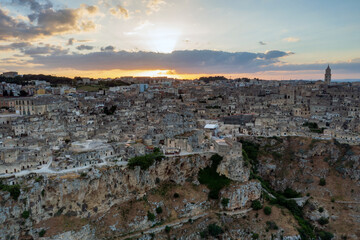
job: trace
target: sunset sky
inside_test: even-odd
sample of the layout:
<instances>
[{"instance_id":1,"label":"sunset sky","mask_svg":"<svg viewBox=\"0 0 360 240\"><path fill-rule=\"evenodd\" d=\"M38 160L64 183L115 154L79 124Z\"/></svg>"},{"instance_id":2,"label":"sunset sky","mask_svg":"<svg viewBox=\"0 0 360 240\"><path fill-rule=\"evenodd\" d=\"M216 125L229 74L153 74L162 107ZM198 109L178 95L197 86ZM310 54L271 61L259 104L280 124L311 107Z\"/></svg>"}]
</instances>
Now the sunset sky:
<instances>
[{"instance_id":1,"label":"sunset sky","mask_svg":"<svg viewBox=\"0 0 360 240\"><path fill-rule=\"evenodd\" d=\"M171 0L24 0L0 0L0 72L17 70L20 74L41 73L72 77L77 76L89 77L146 76L165 76L181 78L195 78L202 75L224 75L230 77L258 77L264 79L322 79L327 63L333 68L333 77L337 79L360 79L360 0Z\"/></svg>"}]
</instances>

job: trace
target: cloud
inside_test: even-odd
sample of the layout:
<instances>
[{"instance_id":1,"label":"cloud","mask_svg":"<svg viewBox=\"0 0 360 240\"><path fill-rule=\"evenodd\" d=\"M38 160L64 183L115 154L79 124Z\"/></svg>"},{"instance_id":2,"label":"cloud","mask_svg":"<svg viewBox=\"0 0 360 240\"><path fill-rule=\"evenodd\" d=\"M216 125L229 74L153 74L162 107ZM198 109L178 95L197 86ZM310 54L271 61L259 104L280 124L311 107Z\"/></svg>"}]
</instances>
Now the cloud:
<instances>
[{"instance_id":1,"label":"cloud","mask_svg":"<svg viewBox=\"0 0 360 240\"><path fill-rule=\"evenodd\" d=\"M91 50L95 47L87 45L79 45L81 46L76 47L76 49L81 51L84 50Z\"/></svg>"},{"instance_id":2,"label":"cloud","mask_svg":"<svg viewBox=\"0 0 360 240\"><path fill-rule=\"evenodd\" d=\"M28 17L30 22L14 18L0 8L0 40L11 40L15 39L28 40L49 36L93 30L95 27L95 23L87 17L89 13L95 11L89 5L84 8L72 9L69 8L56 10L52 9L52 4L48 0L46 5L42 5L33 0L14 0L13 4L21 4L28 5L33 12Z\"/></svg>"},{"instance_id":3,"label":"cloud","mask_svg":"<svg viewBox=\"0 0 360 240\"><path fill-rule=\"evenodd\" d=\"M121 18L128 19L129 17L129 11L123 7L119 5L118 6L114 8L110 8L110 10L109 10L111 14L119 18Z\"/></svg>"},{"instance_id":4,"label":"cloud","mask_svg":"<svg viewBox=\"0 0 360 240\"><path fill-rule=\"evenodd\" d=\"M156 12L160 10L161 6L161 5L165 4L165 1L163 0L148 0L147 5L147 9L146 13L149 14L153 14L151 13Z\"/></svg>"},{"instance_id":5,"label":"cloud","mask_svg":"<svg viewBox=\"0 0 360 240\"><path fill-rule=\"evenodd\" d=\"M284 41L293 43L294 42L298 42L301 40L298 38L293 37L289 37L282 40Z\"/></svg>"},{"instance_id":6,"label":"cloud","mask_svg":"<svg viewBox=\"0 0 360 240\"><path fill-rule=\"evenodd\" d=\"M23 6L28 5L33 12L39 12L45 9L48 9L53 7L53 4L48 0L46 0L46 2L45 4L41 4L34 0L12 0L12 3L18 5Z\"/></svg>"},{"instance_id":7,"label":"cloud","mask_svg":"<svg viewBox=\"0 0 360 240\"><path fill-rule=\"evenodd\" d=\"M262 41L259 41L259 44L262 45L266 45L268 44Z\"/></svg>"},{"instance_id":8,"label":"cloud","mask_svg":"<svg viewBox=\"0 0 360 240\"><path fill-rule=\"evenodd\" d=\"M107 45L104 49L102 46L101 51L104 52L113 52L115 49L115 47L110 45L108 47Z\"/></svg>"},{"instance_id":9,"label":"cloud","mask_svg":"<svg viewBox=\"0 0 360 240\"><path fill-rule=\"evenodd\" d=\"M16 50L20 49L21 50L27 47L31 46L31 44L27 42L16 42L14 43L13 43L5 45L0 45L0 51L7 51Z\"/></svg>"},{"instance_id":10,"label":"cloud","mask_svg":"<svg viewBox=\"0 0 360 240\"><path fill-rule=\"evenodd\" d=\"M51 55L53 56L64 55L68 53L68 50L63 48L59 46L48 44L44 44L46 45L41 45L39 46L26 48L22 50L23 53L32 57L40 55Z\"/></svg>"},{"instance_id":11,"label":"cloud","mask_svg":"<svg viewBox=\"0 0 360 240\"><path fill-rule=\"evenodd\" d=\"M40 56L35 56L31 63L36 64L41 64L46 68L67 68L79 70L112 70L116 69L127 70L147 70L152 69L167 70L171 69L179 73L231 73L254 72L260 71L265 67L280 62L279 58L290 55L290 53L279 51L269 51L265 53L235 52L236 53L218 51L204 50L180 51L175 51L171 53L140 52L114 51L114 47L110 46L101 49L101 52L94 52L86 54L72 54Z\"/></svg>"},{"instance_id":12,"label":"cloud","mask_svg":"<svg viewBox=\"0 0 360 240\"><path fill-rule=\"evenodd\" d=\"M286 52L275 50L271 51L266 51L264 55L263 56L264 59L274 59L286 56L292 55L295 53L291 52Z\"/></svg>"},{"instance_id":13,"label":"cloud","mask_svg":"<svg viewBox=\"0 0 360 240\"><path fill-rule=\"evenodd\" d=\"M73 45L74 41L77 41L73 38L69 38L68 41L67 45Z\"/></svg>"}]
</instances>

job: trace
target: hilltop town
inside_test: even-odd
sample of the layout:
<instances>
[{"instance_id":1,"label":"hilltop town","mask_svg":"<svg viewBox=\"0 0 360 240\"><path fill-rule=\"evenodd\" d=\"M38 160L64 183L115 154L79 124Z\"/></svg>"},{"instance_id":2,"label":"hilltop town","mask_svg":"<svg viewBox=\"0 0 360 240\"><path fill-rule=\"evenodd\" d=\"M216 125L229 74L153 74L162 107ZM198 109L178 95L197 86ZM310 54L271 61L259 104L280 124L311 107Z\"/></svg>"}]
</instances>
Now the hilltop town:
<instances>
[{"instance_id":1,"label":"hilltop town","mask_svg":"<svg viewBox=\"0 0 360 240\"><path fill-rule=\"evenodd\" d=\"M25 203L16 209L3 205L1 212L5 214L0 219L0 224L9 226L0 231L1 239L11 239L6 236L39 236L39 230L47 231L46 236L51 237L52 227L35 225L58 216L70 206L69 215L88 220L90 215L105 214L118 204L124 204L132 199L140 199L161 182L170 180L183 186L189 183L185 180L191 176L193 183L205 188L202 193L207 191L203 182L192 179L203 169L210 166L210 156L219 156L225 159L216 167L218 174L238 183L221 192L224 208L228 214L244 214L251 201L264 200L264 191L272 196L254 177L251 166L257 165L244 157L244 144L250 144L248 139L253 139L258 146L266 147L263 139L272 139L269 146L277 147L277 141L284 139L291 145L291 139L311 139L320 143L329 142L349 147L359 145L360 83L331 83L331 69L327 68L324 81L267 81L256 79L227 79L220 77L212 77L189 81L168 78L124 77L116 79L98 79L78 78L71 80L22 79L15 73L3 73L0 88L0 176L2 183L8 186L31 185L27 193L22 186L20 195ZM78 187L84 192L94 184L83 180L90 177L98 180L98 191L107 197L93 197L96 204L91 203L91 198L83 196L81 205L66 203L63 197L49 200L51 193L67 192L79 197L81 192L74 193ZM137 228L128 227L121 229L112 224L111 230L121 239L131 232L139 232L132 237L146 236L140 233L149 230L151 225L138 219L133 224L139 224ZM211 204L200 194L196 204L181 215L195 221ZM68 239L110 239L105 230L96 230L102 237L95 238L95 234L90 225L82 224L81 236ZM297 226L289 229L284 224L281 232L274 234L281 239L299 239L303 236L297 232ZM156 168L133 161L153 154L165 159ZM31 211L32 220L26 220L23 227L17 226L18 216L25 211ZM238 235L250 239L256 236L253 232L246 233L239 230ZM359 171L356 164L352 169L352 178L359 180ZM196 231L189 230L186 240L199 237ZM99 189L107 183L115 184L114 188ZM129 183L132 187L118 189L121 183ZM270 165L262 173L265 179L271 169ZM2 200L11 198L5 191L0 196ZM301 160L315 155L302 153ZM339 237L345 231L334 228ZM121 175L114 175L115 168L121 170ZM72 213L77 208L82 209L82 213ZM80 179L77 183L71 181L74 176ZM147 231L147 236L153 236L156 232ZM56 236L66 229L52 232ZM111 223L98 223L105 228ZM136 171L150 171L147 176L142 173ZM277 153L272 152L272 158L277 159ZM95 221L107 221L104 216ZM286 218L295 221L287 212ZM323 214L314 217L315 223ZM285 148L278 148L276 152L283 152ZM308 201L306 197L298 201ZM202 201L205 205L195 205ZM145 219L153 218L148 214ZM274 183L274 189L280 187Z\"/></svg>"}]
</instances>

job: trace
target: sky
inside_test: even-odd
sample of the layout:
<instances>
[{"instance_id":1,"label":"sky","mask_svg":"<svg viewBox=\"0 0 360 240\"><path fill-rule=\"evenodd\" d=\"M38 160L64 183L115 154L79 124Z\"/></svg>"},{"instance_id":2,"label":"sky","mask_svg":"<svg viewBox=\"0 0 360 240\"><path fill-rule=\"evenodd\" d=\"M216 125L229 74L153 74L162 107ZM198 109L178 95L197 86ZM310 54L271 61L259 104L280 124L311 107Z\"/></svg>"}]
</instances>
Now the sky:
<instances>
[{"instance_id":1,"label":"sky","mask_svg":"<svg viewBox=\"0 0 360 240\"><path fill-rule=\"evenodd\" d=\"M0 72L17 71L21 74L40 73L72 77L79 76L97 78L129 76L163 76L193 79L200 76L215 75L223 75L229 77L255 77L263 79L285 80L292 79L323 79L325 69L329 63L335 79L360 79L360 0L354 0L163 0L0 0Z\"/></svg>"}]
</instances>

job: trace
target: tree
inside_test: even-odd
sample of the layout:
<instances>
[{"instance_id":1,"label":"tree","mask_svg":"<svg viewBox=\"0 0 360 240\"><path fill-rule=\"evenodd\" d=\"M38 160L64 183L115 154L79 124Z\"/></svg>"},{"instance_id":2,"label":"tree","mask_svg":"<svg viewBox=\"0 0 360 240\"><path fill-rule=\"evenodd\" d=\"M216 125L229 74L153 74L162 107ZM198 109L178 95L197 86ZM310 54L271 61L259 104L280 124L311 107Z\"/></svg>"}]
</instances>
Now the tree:
<instances>
[{"instance_id":1,"label":"tree","mask_svg":"<svg viewBox=\"0 0 360 240\"><path fill-rule=\"evenodd\" d=\"M264 208L264 212L266 215L270 215L272 211L271 207L267 206Z\"/></svg>"},{"instance_id":2,"label":"tree","mask_svg":"<svg viewBox=\"0 0 360 240\"><path fill-rule=\"evenodd\" d=\"M28 96L28 93L26 91L22 90L20 90L20 96L23 97Z\"/></svg>"},{"instance_id":3,"label":"tree","mask_svg":"<svg viewBox=\"0 0 360 240\"><path fill-rule=\"evenodd\" d=\"M7 90L4 90L3 92L3 96L6 97L8 96L8 94Z\"/></svg>"}]
</instances>

